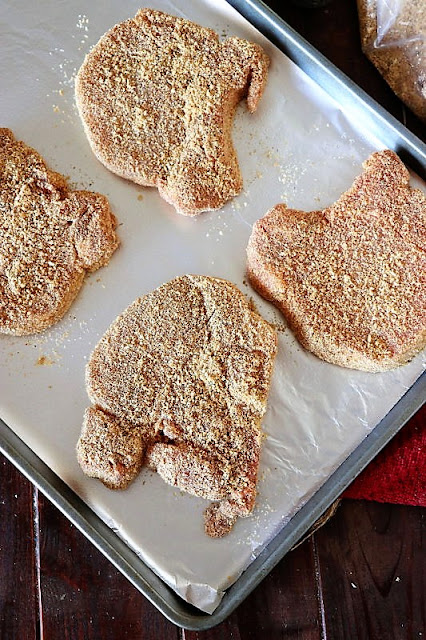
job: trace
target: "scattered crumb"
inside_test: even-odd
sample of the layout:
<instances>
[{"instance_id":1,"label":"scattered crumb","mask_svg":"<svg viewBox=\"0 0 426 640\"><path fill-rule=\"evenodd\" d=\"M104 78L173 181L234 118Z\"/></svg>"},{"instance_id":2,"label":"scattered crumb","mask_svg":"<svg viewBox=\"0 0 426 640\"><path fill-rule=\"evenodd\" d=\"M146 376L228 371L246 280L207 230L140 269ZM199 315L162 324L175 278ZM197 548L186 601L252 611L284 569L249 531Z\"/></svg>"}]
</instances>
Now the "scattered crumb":
<instances>
[{"instance_id":1,"label":"scattered crumb","mask_svg":"<svg viewBox=\"0 0 426 640\"><path fill-rule=\"evenodd\" d=\"M36 365L50 365L54 364L54 361L52 360L47 356L43 356L40 356L36 362Z\"/></svg>"},{"instance_id":2,"label":"scattered crumb","mask_svg":"<svg viewBox=\"0 0 426 640\"><path fill-rule=\"evenodd\" d=\"M248 298L249 308L254 312L258 312L254 299L250 296ZM271 324L270 322L269 324Z\"/></svg>"},{"instance_id":3,"label":"scattered crumb","mask_svg":"<svg viewBox=\"0 0 426 640\"><path fill-rule=\"evenodd\" d=\"M273 322L269 321L269 324L274 327L277 331L281 333L285 333L286 332L288 328L285 324L278 322Z\"/></svg>"}]
</instances>

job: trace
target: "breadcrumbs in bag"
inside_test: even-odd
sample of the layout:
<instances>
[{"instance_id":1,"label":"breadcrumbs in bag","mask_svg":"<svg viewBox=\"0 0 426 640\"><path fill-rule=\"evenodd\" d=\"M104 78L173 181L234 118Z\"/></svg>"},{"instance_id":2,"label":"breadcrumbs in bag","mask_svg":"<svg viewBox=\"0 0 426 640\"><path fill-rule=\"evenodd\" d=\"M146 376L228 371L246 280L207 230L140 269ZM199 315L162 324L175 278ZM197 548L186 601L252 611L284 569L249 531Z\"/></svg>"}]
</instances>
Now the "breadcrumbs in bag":
<instances>
[{"instance_id":1,"label":"breadcrumbs in bag","mask_svg":"<svg viewBox=\"0 0 426 640\"><path fill-rule=\"evenodd\" d=\"M373 63L400 99L421 119L426 122L426 0L357 0L360 25L362 47L364 52Z\"/></svg>"}]
</instances>

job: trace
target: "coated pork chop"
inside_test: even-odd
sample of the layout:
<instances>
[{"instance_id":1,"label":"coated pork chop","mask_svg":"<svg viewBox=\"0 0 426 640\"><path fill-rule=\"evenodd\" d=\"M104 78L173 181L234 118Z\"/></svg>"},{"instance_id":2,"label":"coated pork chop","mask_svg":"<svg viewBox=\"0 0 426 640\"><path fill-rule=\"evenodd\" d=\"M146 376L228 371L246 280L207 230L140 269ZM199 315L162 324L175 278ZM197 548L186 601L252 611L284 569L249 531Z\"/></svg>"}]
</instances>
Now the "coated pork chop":
<instances>
[{"instance_id":1,"label":"coated pork chop","mask_svg":"<svg viewBox=\"0 0 426 640\"><path fill-rule=\"evenodd\" d=\"M426 232L426 197L420 190L409 187L409 172L394 152L387 150L372 154L364 164L364 173L357 178L350 189L332 206L322 211L306 212L287 209L284 205L277 205L255 224L248 245L248 272L252 285L266 298L274 302L283 313L300 342L317 356L337 365L375 372L393 368L406 362L426 345Z\"/></svg>"},{"instance_id":2,"label":"coated pork chop","mask_svg":"<svg viewBox=\"0 0 426 640\"><path fill-rule=\"evenodd\" d=\"M255 111L263 91L267 76L268 58L259 45L232 36L220 44L216 32L183 19L150 9L142 9L131 19L115 26L103 36L86 58L76 78L76 101L88 140L95 155L111 171L138 184L158 187L161 196L183 214L194 215L206 210L217 209L242 190L242 181L231 137L232 120L236 105L246 95L249 112Z\"/></svg>"},{"instance_id":3,"label":"coated pork chop","mask_svg":"<svg viewBox=\"0 0 426 640\"><path fill-rule=\"evenodd\" d=\"M116 220L110 210L107 199L100 194L87 191L70 191L63 176L48 169L42 158L35 150L16 140L9 129L0 128L0 332L21 335L42 331L60 319L68 309L79 291L87 271L93 271L107 264L118 243L115 233Z\"/></svg>"},{"instance_id":4,"label":"coated pork chop","mask_svg":"<svg viewBox=\"0 0 426 640\"><path fill-rule=\"evenodd\" d=\"M249 305L239 290L227 281L210 277L186 275L175 279L134 302L110 327L94 350L87 367L86 382L89 396L93 406L86 411L82 433L77 446L78 460L85 474L98 478L110 488L123 488L131 482L145 462L157 471L166 482L194 495L216 502L206 512L205 529L210 536L219 536L229 531L238 516L248 516L254 508L258 465L262 437L261 420L265 411L276 348L276 332Z\"/></svg>"}]
</instances>

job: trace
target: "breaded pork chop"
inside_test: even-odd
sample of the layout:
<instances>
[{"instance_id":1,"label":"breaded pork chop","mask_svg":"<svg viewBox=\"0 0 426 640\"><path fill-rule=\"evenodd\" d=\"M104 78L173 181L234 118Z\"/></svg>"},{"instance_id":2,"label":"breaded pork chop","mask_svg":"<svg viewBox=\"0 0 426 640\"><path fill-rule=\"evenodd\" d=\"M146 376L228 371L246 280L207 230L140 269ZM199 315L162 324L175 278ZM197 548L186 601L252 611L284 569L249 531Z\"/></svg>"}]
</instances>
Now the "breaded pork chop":
<instances>
[{"instance_id":1,"label":"breaded pork chop","mask_svg":"<svg viewBox=\"0 0 426 640\"><path fill-rule=\"evenodd\" d=\"M206 512L205 529L210 536L220 536L229 531L238 516L249 516L255 504L257 473L262 436L261 420L265 411L277 340L275 330L254 311L237 288L227 281L209 277L188 275L176 278L134 302L110 327L94 350L87 367L86 384L93 406L86 411L82 433L77 446L78 460L85 474L99 478L110 488L125 488L139 472L145 462L157 471L166 482L192 494L215 502Z\"/></svg>"},{"instance_id":2,"label":"breaded pork chop","mask_svg":"<svg viewBox=\"0 0 426 640\"><path fill-rule=\"evenodd\" d=\"M88 140L95 155L111 171L138 184L158 187L161 196L183 214L194 215L206 210L217 209L242 190L242 180L231 137L232 120L237 103L245 96L250 112L255 111L263 91L267 76L268 58L259 45L232 36L221 44L215 32L186 20L151 9L141 9L134 18L115 26L103 36L87 56L76 77L76 101Z\"/></svg>"},{"instance_id":3,"label":"breaded pork chop","mask_svg":"<svg viewBox=\"0 0 426 640\"><path fill-rule=\"evenodd\" d=\"M426 342L426 197L422 191L409 187L409 172L394 152L387 150L372 154L364 164L364 173L357 178L350 189L333 205L322 211L306 212L287 209L284 205L277 205L254 225L247 249L249 279L259 293L276 304L284 314L299 341L309 350L322 359L342 366L375 372L393 368L406 362L424 347Z\"/></svg>"},{"instance_id":4,"label":"breaded pork chop","mask_svg":"<svg viewBox=\"0 0 426 640\"><path fill-rule=\"evenodd\" d=\"M115 232L116 220L109 207L107 199L98 193L70 190L63 176L48 169L43 159L35 150L16 140L9 129L0 128L0 332L21 335L42 331L60 319L68 309L79 291L87 271L93 271L107 264L118 243Z\"/></svg>"}]
</instances>

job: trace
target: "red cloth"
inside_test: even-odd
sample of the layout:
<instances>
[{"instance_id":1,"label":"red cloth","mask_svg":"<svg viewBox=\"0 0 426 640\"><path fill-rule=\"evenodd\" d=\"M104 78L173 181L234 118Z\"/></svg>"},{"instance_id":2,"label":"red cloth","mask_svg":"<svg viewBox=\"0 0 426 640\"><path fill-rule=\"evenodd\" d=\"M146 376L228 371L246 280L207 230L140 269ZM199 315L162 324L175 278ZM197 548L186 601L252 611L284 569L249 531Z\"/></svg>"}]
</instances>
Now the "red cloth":
<instances>
[{"instance_id":1,"label":"red cloth","mask_svg":"<svg viewBox=\"0 0 426 640\"><path fill-rule=\"evenodd\" d=\"M341 496L345 498L363 499L400 504L420 506L426 506L426 404L422 409L413 417L367 467Z\"/></svg>"}]
</instances>

